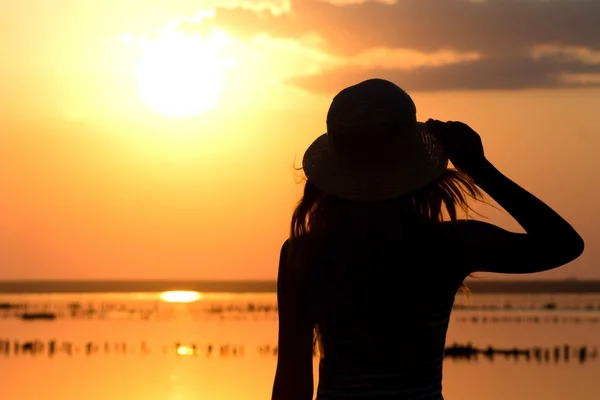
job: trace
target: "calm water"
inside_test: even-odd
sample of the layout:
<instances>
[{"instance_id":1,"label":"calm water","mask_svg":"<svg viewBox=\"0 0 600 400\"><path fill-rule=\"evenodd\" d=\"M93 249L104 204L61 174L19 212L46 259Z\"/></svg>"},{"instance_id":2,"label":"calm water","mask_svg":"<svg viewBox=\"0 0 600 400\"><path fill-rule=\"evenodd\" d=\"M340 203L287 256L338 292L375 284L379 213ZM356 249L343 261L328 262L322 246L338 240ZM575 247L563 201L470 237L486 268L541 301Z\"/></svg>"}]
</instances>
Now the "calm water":
<instances>
[{"instance_id":1,"label":"calm water","mask_svg":"<svg viewBox=\"0 0 600 400\"><path fill-rule=\"evenodd\" d=\"M198 301L183 304L162 301L159 294L119 294L55 295L4 295L0 297L0 398L7 400L101 400L234 400L263 400L269 398L276 363L277 323L275 294L204 294ZM596 400L600 397L600 385L596 382L600 372L600 295L504 295L474 294L467 308L463 297L459 295L449 331L444 369L444 393L447 400L503 399Z\"/></svg>"}]
</instances>

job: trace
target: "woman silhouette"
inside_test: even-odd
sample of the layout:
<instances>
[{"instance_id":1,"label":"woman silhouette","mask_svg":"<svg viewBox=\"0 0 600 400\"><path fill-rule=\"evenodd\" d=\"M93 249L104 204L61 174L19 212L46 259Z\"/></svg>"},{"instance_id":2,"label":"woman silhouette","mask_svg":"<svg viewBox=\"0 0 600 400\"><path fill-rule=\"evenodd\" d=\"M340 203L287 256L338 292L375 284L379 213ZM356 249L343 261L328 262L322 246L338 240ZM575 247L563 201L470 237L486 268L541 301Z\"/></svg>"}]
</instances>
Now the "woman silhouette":
<instances>
[{"instance_id":1,"label":"woman silhouette","mask_svg":"<svg viewBox=\"0 0 600 400\"><path fill-rule=\"evenodd\" d=\"M446 333L455 296L467 275L477 271L516 274L541 272L564 265L583 253L584 242L574 229L548 206L503 175L485 158L480 135L463 123L432 120L423 123L417 122L415 105L407 93L390 81L371 79L342 90L333 100L327 115L327 133L317 138L305 153L302 167L307 178L303 197L292 215L291 236L282 246L278 276L279 336L278 359L272 395L272 400L308 400L313 398L313 350L320 354L317 400L367 399L422 400L442 400L442 364ZM523 226L526 233L513 233L485 222L458 218L457 209L469 210L468 199L482 199L480 187ZM448 169L449 159L456 169Z\"/></svg>"}]
</instances>

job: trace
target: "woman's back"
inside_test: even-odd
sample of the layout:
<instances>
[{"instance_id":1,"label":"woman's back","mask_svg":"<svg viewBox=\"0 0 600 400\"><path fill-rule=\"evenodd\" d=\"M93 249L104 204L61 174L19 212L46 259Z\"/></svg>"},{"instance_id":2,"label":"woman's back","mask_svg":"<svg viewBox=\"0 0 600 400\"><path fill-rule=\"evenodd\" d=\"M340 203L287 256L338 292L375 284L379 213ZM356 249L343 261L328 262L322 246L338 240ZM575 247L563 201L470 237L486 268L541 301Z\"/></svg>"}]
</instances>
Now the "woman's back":
<instances>
[{"instance_id":1,"label":"woman's back","mask_svg":"<svg viewBox=\"0 0 600 400\"><path fill-rule=\"evenodd\" d=\"M466 275L449 259L451 238L444 238L443 224L430 224L427 229L401 234L359 232L354 235L340 233L321 240L321 255L311 263L317 276L312 277L313 290L307 285L308 293L312 293L321 354L319 380L318 399L330 399L360 396L366 398L411 399L440 399L442 364L446 332L454 299Z\"/></svg>"}]
</instances>

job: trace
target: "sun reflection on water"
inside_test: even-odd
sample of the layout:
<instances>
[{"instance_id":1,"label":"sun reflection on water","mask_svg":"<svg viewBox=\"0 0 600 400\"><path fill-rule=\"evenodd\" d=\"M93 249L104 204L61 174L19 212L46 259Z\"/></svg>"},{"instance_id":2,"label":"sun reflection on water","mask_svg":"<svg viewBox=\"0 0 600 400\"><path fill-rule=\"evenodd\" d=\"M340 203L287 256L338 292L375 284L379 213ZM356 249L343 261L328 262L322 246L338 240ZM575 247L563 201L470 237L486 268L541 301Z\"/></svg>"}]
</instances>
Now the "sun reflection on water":
<instances>
[{"instance_id":1,"label":"sun reflection on water","mask_svg":"<svg viewBox=\"0 0 600 400\"><path fill-rule=\"evenodd\" d=\"M202 297L201 293L193 291L169 291L161 293L160 297L163 301L171 303L188 303L193 302L198 300Z\"/></svg>"},{"instance_id":2,"label":"sun reflection on water","mask_svg":"<svg viewBox=\"0 0 600 400\"><path fill-rule=\"evenodd\" d=\"M195 348L193 347L183 345L179 345L177 348L177 354L180 355L194 355L195 353Z\"/></svg>"}]
</instances>

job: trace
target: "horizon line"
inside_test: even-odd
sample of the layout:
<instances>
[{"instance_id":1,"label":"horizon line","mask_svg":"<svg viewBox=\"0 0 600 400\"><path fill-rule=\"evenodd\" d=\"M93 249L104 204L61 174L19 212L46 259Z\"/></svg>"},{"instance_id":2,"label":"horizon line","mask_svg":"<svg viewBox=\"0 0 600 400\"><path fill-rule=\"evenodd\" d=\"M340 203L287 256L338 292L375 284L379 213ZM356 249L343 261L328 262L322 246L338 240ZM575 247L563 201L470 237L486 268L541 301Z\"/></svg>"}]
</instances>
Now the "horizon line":
<instances>
[{"instance_id":1,"label":"horizon line","mask_svg":"<svg viewBox=\"0 0 600 400\"><path fill-rule=\"evenodd\" d=\"M277 280L223 280L147 279L119 280L115 279L89 280L76 279L62 280L57 279L51 280L30 279L28 280L0 280L0 294L27 294L60 293L82 294L87 293L153 293L171 291L193 291L211 293L276 293L277 285ZM465 280L471 292L476 293L600 293L600 279L537 279L518 280L512 279L475 279L471 278Z\"/></svg>"}]
</instances>

